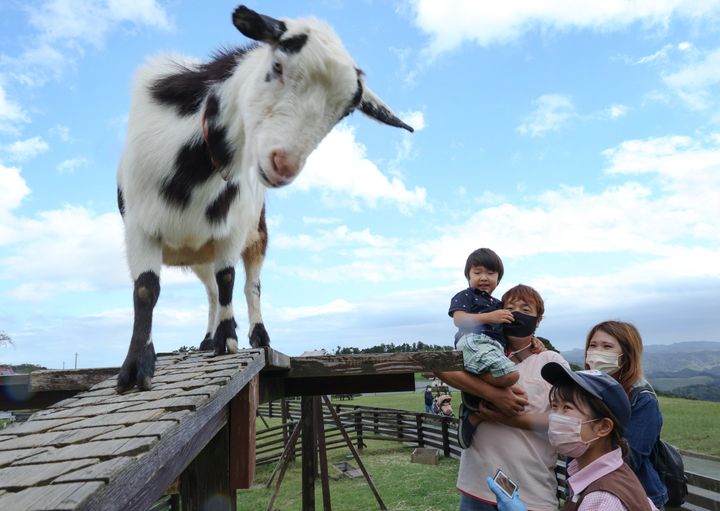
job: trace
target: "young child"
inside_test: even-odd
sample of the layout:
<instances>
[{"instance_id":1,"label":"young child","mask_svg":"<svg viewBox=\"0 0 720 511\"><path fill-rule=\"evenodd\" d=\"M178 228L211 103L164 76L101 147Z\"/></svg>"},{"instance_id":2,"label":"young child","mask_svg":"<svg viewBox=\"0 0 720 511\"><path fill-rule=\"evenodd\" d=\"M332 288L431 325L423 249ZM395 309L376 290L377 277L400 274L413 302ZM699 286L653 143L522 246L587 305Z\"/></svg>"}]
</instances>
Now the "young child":
<instances>
[{"instance_id":1,"label":"young child","mask_svg":"<svg viewBox=\"0 0 720 511\"><path fill-rule=\"evenodd\" d=\"M515 384L519 377L515 364L505 356L505 341L503 335L503 325L514 323L513 312L503 309L501 301L491 296L504 274L503 262L495 252L487 248L480 248L471 253L466 260L465 273L469 287L453 296L448 313L458 330L455 336L456 349L462 351L465 370L478 376L486 382L496 387L507 387ZM460 425L458 429L458 440L462 448L468 448L475 427L469 420L469 415L478 408L480 398L462 391L462 403L459 410Z\"/></svg>"},{"instance_id":2,"label":"young child","mask_svg":"<svg viewBox=\"0 0 720 511\"><path fill-rule=\"evenodd\" d=\"M542 377L553 386L550 392L551 410L548 427L548 438L559 454L574 458L569 464L567 484L569 493L562 511L596 511L600 510L653 511L657 509L646 495L642 486L632 470L623 460L628 453L628 447L623 435L631 416L630 402L624 389L614 378L597 370L579 371L575 372L556 362L548 362L541 370ZM504 494L489 476L487 482L489 487L498 498L497 508L501 511L526 511L517 491L510 497ZM522 482L517 480L518 487L522 488Z\"/></svg>"}]
</instances>

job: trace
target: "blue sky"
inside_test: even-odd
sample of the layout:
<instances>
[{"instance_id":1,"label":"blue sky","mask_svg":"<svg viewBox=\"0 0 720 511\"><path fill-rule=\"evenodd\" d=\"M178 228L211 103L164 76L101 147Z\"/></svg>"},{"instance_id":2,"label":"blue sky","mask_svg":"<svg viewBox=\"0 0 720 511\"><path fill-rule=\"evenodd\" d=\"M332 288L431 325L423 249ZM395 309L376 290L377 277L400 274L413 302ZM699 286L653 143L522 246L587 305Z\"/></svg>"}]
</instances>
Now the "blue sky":
<instances>
[{"instance_id":1,"label":"blue sky","mask_svg":"<svg viewBox=\"0 0 720 511\"><path fill-rule=\"evenodd\" d=\"M535 286L546 299L546 316L538 332L564 350L580 347L590 326L609 318L635 321L648 344L717 339L715 324L720 298L720 0L634 2L517 0L510 2L408 0L382 1L252 2L248 6L278 18L316 16L332 25L376 92L417 130L412 134L378 124L356 113L334 129L312 155L300 177L288 188L266 193L270 243L263 274L263 316L275 348L293 356L310 349L420 341L451 345L454 330L446 313L451 295L466 286L462 269L468 253L483 245L494 249L504 260L506 272L496 294L520 282ZM0 347L0 363L32 362L55 368L71 367L78 352L78 367L119 366L124 358L132 327L132 288L125 262L121 219L116 208L115 172L124 141L132 73L147 57L167 50L206 59L216 48L248 43L229 21L236 2L125 0L8 1L0 5L0 329L13 337L15 347ZM206 327L205 292L192 275L164 268L153 336L158 352L199 343ZM235 301L241 344L248 328L244 299L239 291Z\"/></svg>"}]
</instances>

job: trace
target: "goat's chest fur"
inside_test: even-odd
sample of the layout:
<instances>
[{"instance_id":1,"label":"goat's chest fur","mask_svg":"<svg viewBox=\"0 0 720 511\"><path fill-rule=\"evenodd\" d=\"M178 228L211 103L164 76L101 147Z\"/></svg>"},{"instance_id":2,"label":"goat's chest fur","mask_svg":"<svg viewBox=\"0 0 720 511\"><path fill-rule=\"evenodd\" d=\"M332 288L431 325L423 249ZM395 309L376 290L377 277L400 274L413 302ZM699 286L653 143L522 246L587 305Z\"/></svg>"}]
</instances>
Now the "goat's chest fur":
<instances>
[{"instance_id":1,"label":"goat's chest fur","mask_svg":"<svg viewBox=\"0 0 720 511\"><path fill-rule=\"evenodd\" d=\"M118 182L124 203L126 227L140 229L146 234L161 241L165 246L175 249L185 248L196 250L209 242L226 241L236 246L239 254L247 243L249 235L256 230L264 202L264 188L260 183L249 159L244 157L242 136L233 140L234 151L230 165L237 168L231 180L224 181L211 160L202 132L201 109L191 115L178 115L175 109L155 102L147 92L147 85L154 80L153 76L139 77L129 118L128 141L118 172Z\"/></svg>"}]
</instances>

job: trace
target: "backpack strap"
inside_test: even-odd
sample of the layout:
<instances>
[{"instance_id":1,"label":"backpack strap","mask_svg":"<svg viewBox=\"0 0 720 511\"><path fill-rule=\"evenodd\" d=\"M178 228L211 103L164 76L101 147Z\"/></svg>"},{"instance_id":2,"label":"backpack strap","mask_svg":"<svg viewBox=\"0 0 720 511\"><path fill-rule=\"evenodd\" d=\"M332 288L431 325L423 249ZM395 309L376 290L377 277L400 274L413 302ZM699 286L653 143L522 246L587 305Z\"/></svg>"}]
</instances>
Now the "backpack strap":
<instances>
[{"instance_id":1,"label":"backpack strap","mask_svg":"<svg viewBox=\"0 0 720 511\"><path fill-rule=\"evenodd\" d=\"M629 396L631 407L635 405L636 401L641 393L650 393L656 396L656 394L653 388L647 381L643 379L641 383L632 387L631 388Z\"/></svg>"}]
</instances>

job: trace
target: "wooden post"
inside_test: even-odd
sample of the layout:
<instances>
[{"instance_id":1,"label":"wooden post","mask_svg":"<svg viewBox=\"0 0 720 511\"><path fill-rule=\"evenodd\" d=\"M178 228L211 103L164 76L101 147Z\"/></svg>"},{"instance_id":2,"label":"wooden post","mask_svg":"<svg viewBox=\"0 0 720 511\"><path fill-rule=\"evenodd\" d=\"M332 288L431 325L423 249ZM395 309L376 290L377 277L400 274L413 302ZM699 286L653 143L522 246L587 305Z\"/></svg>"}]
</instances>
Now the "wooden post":
<instances>
[{"instance_id":1,"label":"wooden post","mask_svg":"<svg viewBox=\"0 0 720 511\"><path fill-rule=\"evenodd\" d=\"M418 447L424 447L423 424L423 418L424 418L423 414L417 414L416 417L417 439Z\"/></svg>"},{"instance_id":2,"label":"wooden post","mask_svg":"<svg viewBox=\"0 0 720 511\"><path fill-rule=\"evenodd\" d=\"M313 396L302 396L301 401L302 455L302 511L315 511L315 477L317 472L316 463L316 436L313 430Z\"/></svg>"},{"instance_id":3,"label":"wooden post","mask_svg":"<svg viewBox=\"0 0 720 511\"><path fill-rule=\"evenodd\" d=\"M331 502L329 484L329 479L325 438L325 432L322 405L320 396L313 396L314 419L315 429L317 437L318 455L323 501L323 511L331 511Z\"/></svg>"},{"instance_id":4,"label":"wooden post","mask_svg":"<svg viewBox=\"0 0 720 511\"><path fill-rule=\"evenodd\" d=\"M235 490L230 488L229 465L229 428L226 424L188 466L180 477L180 494L183 511L236 511L236 501Z\"/></svg>"},{"instance_id":5,"label":"wooden post","mask_svg":"<svg viewBox=\"0 0 720 511\"><path fill-rule=\"evenodd\" d=\"M404 436L403 432L402 415L401 413L396 413L396 417L397 438L401 440Z\"/></svg>"},{"instance_id":6,"label":"wooden post","mask_svg":"<svg viewBox=\"0 0 720 511\"><path fill-rule=\"evenodd\" d=\"M373 412L373 430L375 435L379 435L379 417L377 412Z\"/></svg>"},{"instance_id":7,"label":"wooden post","mask_svg":"<svg viewBox=\"0 0 720 511\"><path fill-rule=\"evenodd\" d=\"M230 437L230 484L232 490L251 488L255 475L256 427L256 415L259 399L259 376L254 376L236 397L230 401L229 427Z\"/></svg>"},{"instance_id":8,"label":"wooden post","mask_svg":"<svg viewBox=\"0 0 720 511\"><path fill-rule=\"evenodd\" d=\"M362 416L362 411L356 408L355 413L355 421L356 441L358 449L362 449L364 446L363 439Z\"/></svg>"},{"instance_id":9,"label":"wooden post","mask_svg":"<svg viewBox=\"0 0 720 511\"><path fill-rule=\"evenodd\" d=\"M447 417L443 417L441 423L442 429L443 449L445 458L450 456L449 433L449 420Z\"/></svg>"}]
</instances>

